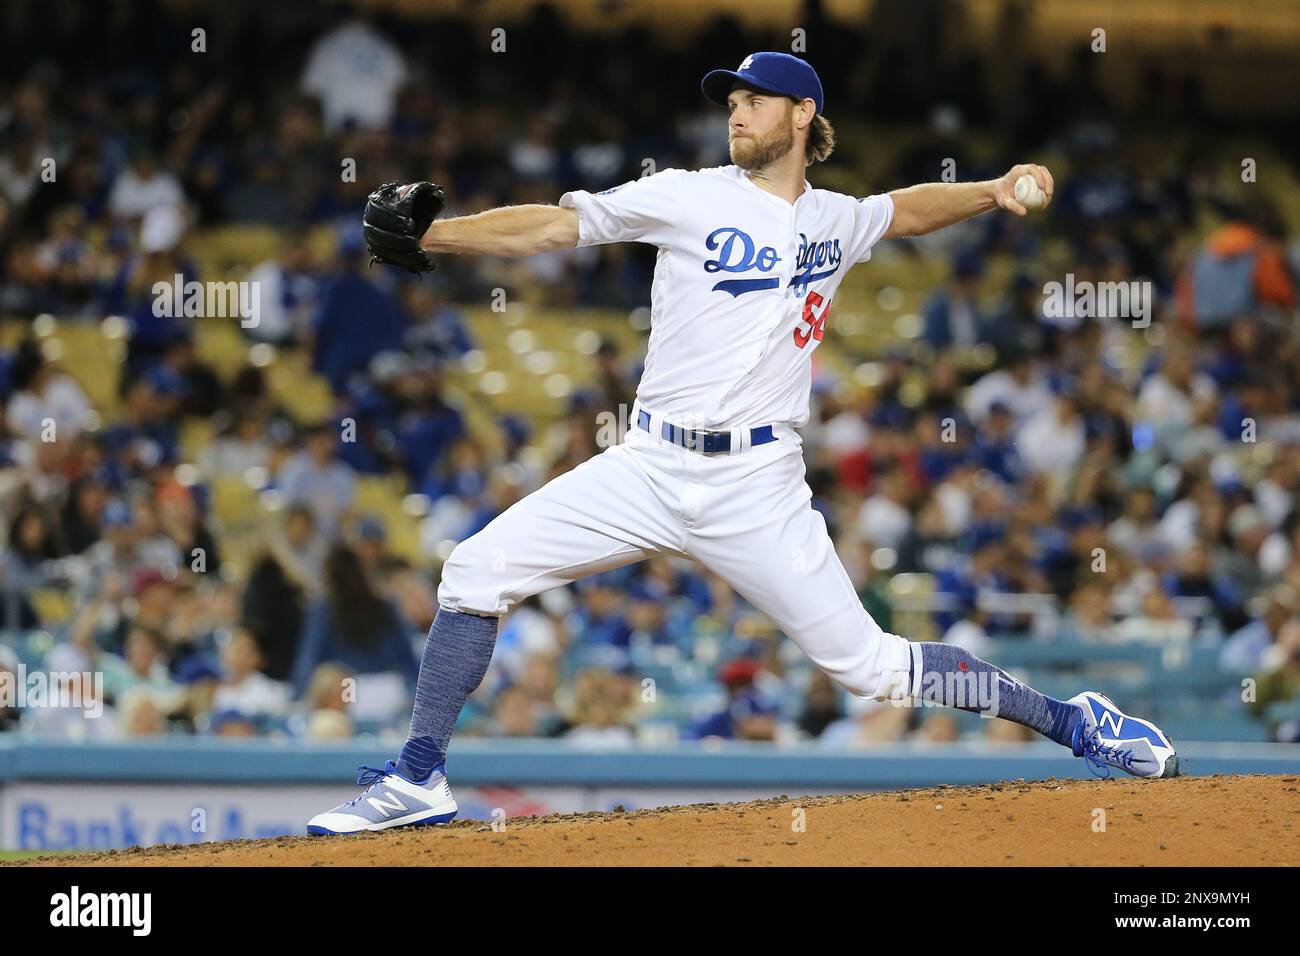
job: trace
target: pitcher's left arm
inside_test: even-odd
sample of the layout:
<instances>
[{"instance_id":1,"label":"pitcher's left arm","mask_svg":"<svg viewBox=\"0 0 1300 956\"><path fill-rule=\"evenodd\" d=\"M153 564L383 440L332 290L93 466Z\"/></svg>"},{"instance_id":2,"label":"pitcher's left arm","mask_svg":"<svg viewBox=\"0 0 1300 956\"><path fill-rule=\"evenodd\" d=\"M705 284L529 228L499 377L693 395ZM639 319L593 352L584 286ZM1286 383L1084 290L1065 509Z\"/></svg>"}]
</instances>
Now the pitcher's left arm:
<instances>
[{"instance_id":1,"label":"pitcher's left arm","mask_svg":"<svg viewBox=\"0 0 1300 956\"><path fill-rule=\"evenodd\" d=\"M1023 175L1031 175L1046 198L1042 206L1050 202L1054 187L1052 176L1046 167L1035 164L1018 164L1001 178L980 182L948 183L925 183L888 193L894 204L893 219L883 238L923 235L997 208L1004 208L1022 217L1029 211L1015 196L1015 183Z\"/></svg>"}]
</instances>

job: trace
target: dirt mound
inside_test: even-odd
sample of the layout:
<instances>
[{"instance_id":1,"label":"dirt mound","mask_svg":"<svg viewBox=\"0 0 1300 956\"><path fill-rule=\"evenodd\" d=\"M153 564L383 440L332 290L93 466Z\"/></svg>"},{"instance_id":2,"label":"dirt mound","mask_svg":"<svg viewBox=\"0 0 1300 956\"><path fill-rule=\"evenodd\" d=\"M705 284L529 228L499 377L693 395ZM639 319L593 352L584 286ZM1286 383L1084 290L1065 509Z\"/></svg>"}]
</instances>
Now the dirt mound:
<instances>
[{"instance_id":1,"label":"dirt mound","mask_svg":"<svg viewBox=\"0 0 1300 956\"><path fill-rule=\"evenodd\" d=\"M297 837L193 846L170 846L24 861L24 865L548 865L1287 865L1300 864L1300 776L1211 776L1149 781L1128 778L1090 781L1056 780L814 798L765 800L748 803L511 819L496 830L487 822L465 821L446 826L332 838Z\"/></svg>"}]
</instances>

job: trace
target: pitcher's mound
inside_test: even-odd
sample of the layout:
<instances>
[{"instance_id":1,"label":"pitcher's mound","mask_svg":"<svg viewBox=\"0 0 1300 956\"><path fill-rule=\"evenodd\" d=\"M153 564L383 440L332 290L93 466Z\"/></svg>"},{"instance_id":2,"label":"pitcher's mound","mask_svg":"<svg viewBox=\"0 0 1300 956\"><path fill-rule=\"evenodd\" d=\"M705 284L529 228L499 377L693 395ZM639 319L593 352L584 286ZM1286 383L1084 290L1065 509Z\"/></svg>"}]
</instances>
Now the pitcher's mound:
<instances>
[{"instance_id":1,"label":"pitcher's mound","mask_svg":"<svg viewBox=\"0 0 1300 956\"><path fill-rule=\"evenodd\" d=\"M510 819L494 827L479 821L345 837L301 837L129 850L26 861L58 865L473 865L1121 865L1296 865L1300 860L1300 776L1213 776L1154 780L1056 780L814 798L762 800L749 803Z\"/></svg>"}]
</instances>

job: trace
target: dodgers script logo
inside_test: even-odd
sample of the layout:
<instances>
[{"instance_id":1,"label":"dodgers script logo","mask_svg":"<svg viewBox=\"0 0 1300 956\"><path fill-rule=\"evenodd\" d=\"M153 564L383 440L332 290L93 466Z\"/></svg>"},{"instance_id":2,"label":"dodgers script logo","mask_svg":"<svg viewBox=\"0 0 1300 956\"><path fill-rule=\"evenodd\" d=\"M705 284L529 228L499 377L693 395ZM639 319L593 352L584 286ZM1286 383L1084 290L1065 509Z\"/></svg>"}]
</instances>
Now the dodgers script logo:
<instances>
[{"instance_id":1,"label":"dodgers script logo","mask_svg":"<svg viewBox=\"0 0 1300 956\"><path fill-rule=\"evenodd\" d=\"M801 295L810 283L829 277L837 271L842 261L842 255L839 239L810 243L806 234L800 233L800 244L795 266L800 271L791 279L791 286ZM831 267L822 271L813 271L827 265Z\"/></svg>"},{"instance_id":2,"label":"dodgers script logo","mask_svg":"<svg viewBox=\"0 0 1300 956\"><path fill-rule=\"evenodd\" d=\"M705 243L708 250L717 256L703 263L706 273L770 273L781 260L773 246L759 247L750 235L735 227L723 227L715 230L706 237ZM790 281L790 286L799 297L806 293L809 284L826 278L837 272L842 262L842 253L839 239L810 242L806 234L799 233L800 242L796 260L797 271ZM711 291L724 291L735 297L754 291L774 289L780 285L779 275L759 278L723 279L714 284Z\"/></svg>"},{"instance_id":3,"label":"dodgers script logo","mask_svg":"<svg viewBox=\"0 0 1300 956\"><path fill-rule=\"evenodd\" d=\"M754 241L746 232L734 227L723 227L715 230L706 237L706 248L711 252L716 251L718 257L704 261L704 268L707 273L743 273L755 270L764 273L770 272L780 260L774 247L767 246L757 249ZM712 287L712 291L724 291L736 297L748 292L776 288L781 284L778 275L765 278L735 279L722 279Z\"/></svg>"}]
</instances>

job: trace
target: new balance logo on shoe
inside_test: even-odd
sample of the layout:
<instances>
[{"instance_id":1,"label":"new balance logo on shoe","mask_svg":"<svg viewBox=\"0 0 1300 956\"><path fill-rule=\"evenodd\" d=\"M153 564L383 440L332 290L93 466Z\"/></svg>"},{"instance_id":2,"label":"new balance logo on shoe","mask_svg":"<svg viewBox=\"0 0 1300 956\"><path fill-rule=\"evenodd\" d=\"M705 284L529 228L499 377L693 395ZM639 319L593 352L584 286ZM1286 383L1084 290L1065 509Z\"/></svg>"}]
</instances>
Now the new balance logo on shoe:
<instances>
[{"instance_id":1,"label":"new balance logo on shoe","mask_svg":"<svg viewBox=\"0 0 1300 956\"><path fill-rule=\"evenodd\" d=\"M371 797L367 798L367 802L378 812L382 814L386 818L391 815L390 811L404 812L409 808L401 800L390 791L384 793L385 800L375 797Z\"/></svg>"},{"instance_id":2,"label":"new balance logo on shoe","mask_svg":"<svg viewBox=\"0 0 1300 956\"><path fill-rule=\"evenodd\" d=\"M1104 729L1109 725L1112 735L1118 738L1122 736L1121 732L1124 721L1124 717L1108 710L1103 710L1101 716L1098 721L1098 727Z\"/></svg>"}]
</instances>

